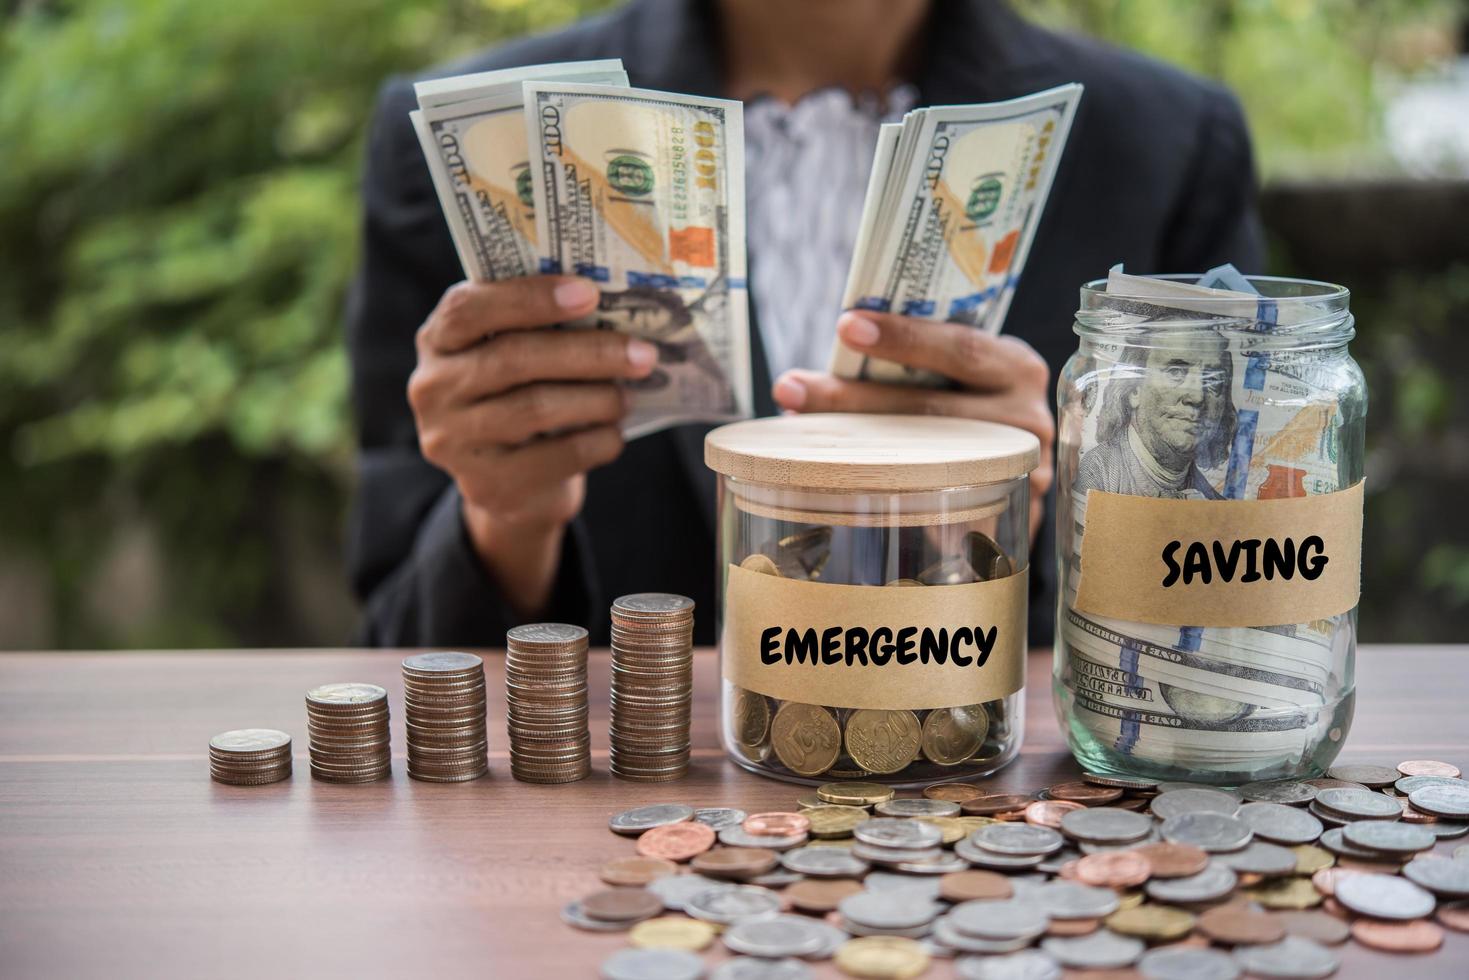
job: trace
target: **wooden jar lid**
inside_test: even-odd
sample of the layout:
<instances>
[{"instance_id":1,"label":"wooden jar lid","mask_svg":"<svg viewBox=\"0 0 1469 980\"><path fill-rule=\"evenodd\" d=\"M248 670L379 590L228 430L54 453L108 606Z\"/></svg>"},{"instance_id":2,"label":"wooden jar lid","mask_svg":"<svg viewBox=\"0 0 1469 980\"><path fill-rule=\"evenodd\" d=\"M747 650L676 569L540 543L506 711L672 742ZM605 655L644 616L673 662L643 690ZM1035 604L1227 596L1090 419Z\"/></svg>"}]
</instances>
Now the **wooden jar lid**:
<instances>
[{"instance_id":1,"label":"wooden jar lid","mask_svg":"<svg viewBox=\"0 0 1469 980\"><path fill-rule=\"evenodd\" d=\"M950 417L848 414L782 415L734 423L712 430L705 438L705 462L711 469L732 478L769 485L847 492L908 492L999 483L1028 474L1039 462L1039 440L1032 433L1002 424Z\"/></svg>"}]
</instances>

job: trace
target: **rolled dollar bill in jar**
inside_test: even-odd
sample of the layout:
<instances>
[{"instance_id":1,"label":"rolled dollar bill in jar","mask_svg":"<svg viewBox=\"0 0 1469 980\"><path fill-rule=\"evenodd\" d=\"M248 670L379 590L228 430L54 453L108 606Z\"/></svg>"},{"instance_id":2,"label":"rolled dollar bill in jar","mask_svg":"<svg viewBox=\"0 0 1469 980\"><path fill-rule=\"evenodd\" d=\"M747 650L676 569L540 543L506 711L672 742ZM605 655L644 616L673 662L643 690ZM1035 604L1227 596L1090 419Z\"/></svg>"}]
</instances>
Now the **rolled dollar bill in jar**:
<instances>
[{"instance_id":1,"label":"rolled dollar bill in jar","mask_svg":"<svg viewBox=\"0 0 1469 980\"><path fill-rule=\"evenodd\" d=\"M1029 474L1039 462L1039 442L1033 434L1003 425L955 418L816 414L759 419L723 426L706 436L705 461L719 476L721 736L730 758L748 770L800 783L855 779L906 785L991 773L1015 757L1022 739L1029 557Z\"/></svg>"},{"instance_id":2,"label":"rolled dollar bill in jar","mask_svg":"<svg viewBox=\"0 0 1469 980\"><path fill-rule=\"evenodd\" d=\"M1360 570L1366 387L1347 346L1354 333L1346 289L1326 283L1239 275L1231 266L1199 276L1131 276L1120 272L1084 286L1075 329L1082 341L1058 382L1057 554L1060 578L1053 689L1060 724L1078 761L1092 771L1224 784L1321 774L1337 754L1350 727Z\"/></svg>"}]
</instances>

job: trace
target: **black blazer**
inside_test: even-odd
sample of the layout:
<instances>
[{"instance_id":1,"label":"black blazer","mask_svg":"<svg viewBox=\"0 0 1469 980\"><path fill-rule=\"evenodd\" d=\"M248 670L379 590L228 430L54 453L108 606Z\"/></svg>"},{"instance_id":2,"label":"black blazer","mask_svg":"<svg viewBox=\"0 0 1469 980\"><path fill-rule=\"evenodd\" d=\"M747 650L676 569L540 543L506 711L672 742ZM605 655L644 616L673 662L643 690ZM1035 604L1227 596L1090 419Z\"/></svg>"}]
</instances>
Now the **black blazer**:
<instances>
[{"instance_id":1,"label":"black blazer","mask_svg":"<svg viewBox=\"0 0 1469 980\"><path fill-rule=\"evenodd\" d=\"M935 0L915 81L922 104L959 104L1011 98L1070 81L1085 83L1085 91L1005 329L1033 344L1057 374L1075 347L1072 325L1080 285L1121 260L1132 271L1189 272L1229 261L1252 273L1261 261L1250 144L1239 105L1224 88L1122 50L1025 23L1000 0ZM365 219L363 263L348 300L346 325L359 434L358 487L351 518L349 563L353 586L364 605L363 642L397 646L493 646L516 620L470 546L451 479L421 458L405 388L415 363L414 334L447 287L464 277L407 112L416 107L410 79L393 79L382 90L369 136L363 188ZM609 642L608 605L618 594L670 590L697 600L697 642L713 642L715 565L714 480L701 461L704 427L688 426L633 441L617 461L590 474L585 509L568 530L552 601L543 619L586 625L595 645ZM721 94L717 13L711 0L636 0L614 11L550 35L522 39L432 73L442 75L559 61L621 57L635 86L711 96ZM1054 561L1049 519L1033 552L1030 638L1035 644L1051 641L1054 617ZM757 409L771 414L770 381L757 326L752 342Z\"/></svg>"}]
</instances>

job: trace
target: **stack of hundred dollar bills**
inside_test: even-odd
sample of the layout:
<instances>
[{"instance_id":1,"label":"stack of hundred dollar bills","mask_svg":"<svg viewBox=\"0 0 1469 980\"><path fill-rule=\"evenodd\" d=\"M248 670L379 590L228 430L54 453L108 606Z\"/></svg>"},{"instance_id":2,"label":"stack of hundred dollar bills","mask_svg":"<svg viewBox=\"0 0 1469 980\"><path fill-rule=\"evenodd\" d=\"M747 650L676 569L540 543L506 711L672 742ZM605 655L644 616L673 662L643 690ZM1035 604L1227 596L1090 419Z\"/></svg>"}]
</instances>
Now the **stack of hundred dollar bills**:
<instances>
[{"instance_id":1,"label":"stack of hundred dollar bills","mask_svg":"<svg viewBox=\"0 0 1469 980\"><path fill-rule=\"evenodd\" d=\"M1059 529L1065 593L1058 624L1058 680L1070 702L1070 717L1107 749L1123 757L1176 770L1231 774L1242 781L1291 770L1322 742L1349 684L1346 653L1356 628L1354 612L1319 621L1254 628L1206 628L1125 622L1075 610L1088 490L1171 498L1246 499L1322 494L1345 488L1350 483L1341 458L1342 429L1356 413L1341 403L1343 359L1324 358L1313 352L1284 351L1261 342L1271 331L1313 315L1309 303L1286 303L1264 297L1230 265L1212 270L1198 284L1129 275L1114 267L1099 306L1123 334L1135 326L1131 347L1093 339L1089 388L1081 429L1061 438L1080 441L1078 453L1062 446L1059 493L1070 493L1075 526ZM1168 424L1167 418L1126 417L1130 397L1155 369L1137 344L1153 325L1210 321L1183 357L1201 360L1204 392L1194 404L1171 406L1196 421L1197 458L1183 475L1150 470L1132 435L1139 426ZM1139 466L1112 465L1130 451Z\"/></svg>"},{"instance_id":2,"label":"stack of hundred dollar bills","mask_svg":"<svg viewBox=\"0 0 1469 980\"><path fill-rule=\"evenodd\" d=\"M751 389L744 222L743 108L737 102L632 89L619 60L547 65L425 81L414 86L420 108L410 114L467 277L484 283L544 272L586 276L601 284L601 299L596 313L564 327L615 330L646 339L659 347L658 365L649 377L632 384L631 409L623 430L631 438L684 422L723 422L751 415Z\"/></svg>"}]
</instances>

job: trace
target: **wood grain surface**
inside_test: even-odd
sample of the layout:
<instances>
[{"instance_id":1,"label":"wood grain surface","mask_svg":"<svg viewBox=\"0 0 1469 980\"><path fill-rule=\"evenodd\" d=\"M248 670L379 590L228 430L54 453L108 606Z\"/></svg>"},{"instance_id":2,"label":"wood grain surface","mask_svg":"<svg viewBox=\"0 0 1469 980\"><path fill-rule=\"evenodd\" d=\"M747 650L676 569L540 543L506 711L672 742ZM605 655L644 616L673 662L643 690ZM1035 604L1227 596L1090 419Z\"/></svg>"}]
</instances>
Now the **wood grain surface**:
<instances>
[{"instance_id":1,"label":"wood grain surface","mask_svg":"<svg viewBox=\"0 0 1469 980\"><path fill-rule=\"evenodd\" d=\"M695 763L684 781L653 787L616 781L606 774L608 657L594 653L591 672L594 776L580 783L546 787L515 783L509 776L505 749L502 659L487 652L493 775L462 786L417 783L403 773L399 652L344 650L0 655L0 977L444 977L535 978L594 977L599 961L624 944L622 936L585 934L560 923L559 906L598 886L595 870L606 858L632 853L633 843L606 830L606 819L624 808L656 800L760 809L793 809L797 788L743 772L724 760L715 737L715 657L696 656ZM1377 647L1359 652L1357 715L1343 760L1392 764L1411 758L1440 758L1469 767L1469 647ZM305 761L304 691L312 685L346 680L380 683L393 695L395 766L392 780L359 787L313 782ZM297 737L296 776L258 789L222 786L207 777L206 747L211 735L237 727L276 727ZM997 788L1029 791L1076 774L1049 704L1049 657L1039 650L1030 657L1025 747L1019 760L989 782ZM1340 978L1469 976L1469 935L1450 933L1444 949L1429 956L1394 956L1346 945ZM927 976L952 976L948 963L937 962ZM817 975L838 975L827 963Z\"/></svg>"}]
</instances>

